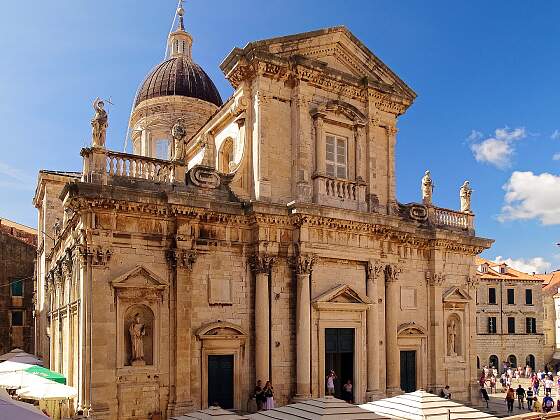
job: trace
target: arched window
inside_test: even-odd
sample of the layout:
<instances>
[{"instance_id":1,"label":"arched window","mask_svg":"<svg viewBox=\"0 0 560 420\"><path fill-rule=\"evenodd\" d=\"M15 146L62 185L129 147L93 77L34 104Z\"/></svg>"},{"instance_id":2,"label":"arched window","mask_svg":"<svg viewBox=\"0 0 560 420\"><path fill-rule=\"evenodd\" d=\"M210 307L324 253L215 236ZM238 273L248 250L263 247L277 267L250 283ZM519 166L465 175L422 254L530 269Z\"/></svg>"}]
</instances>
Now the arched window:
<instances>
[{"instance_id":1,"label":"arched window","mask_svg":"<svg viewBox=\"0 0 560 420\"><path fill-rule=\"evenodd\" d=\"M167 160L169 159L170 151L170 143L168 139L157 139L155 142L155 157L158 159L162 159Z\"/></svg>"},{"instance_id":2,"label":"arched window","mask_svg":"<svg viewBox=\"0 0 560 420\"><path fill-rule=\"evenodd\" d=\"M535 356L531 354L529 354L526 358L526 365L530 366L534 372L535 368Z\"/></svg>"},{"instance_id":3,"label":"arched window","mask_svg":"<svg viewBox=\"0 0 560 420\"><path fill-rule=\"evenodd\" d=\"M231 167L234 162L234 144L232 138L227 138L222 144L218 156L218 168L219 172L224 173L231 173Z\"/></svg>"},{"instance_id":4,"label":"arched window","mask_svg":"<svg viewBox=\"0 0 560 420\"><path fill-rule=\"evenodd\" d=\"M509 355L507 360L509 364L509 367L514 368L518 367L517 366L517 360L515 355Z\"/></svg>"},{"instance_id":5,"label":"arched window","mask_svg":"<svg viewBox=\"0 0 560 420\"><path fill-rule=\"evenodd\" d=\"M499 369L499 360L497 356L495 355L491 355L489 358L489 367Z\"/></svg>"}]
</instances>

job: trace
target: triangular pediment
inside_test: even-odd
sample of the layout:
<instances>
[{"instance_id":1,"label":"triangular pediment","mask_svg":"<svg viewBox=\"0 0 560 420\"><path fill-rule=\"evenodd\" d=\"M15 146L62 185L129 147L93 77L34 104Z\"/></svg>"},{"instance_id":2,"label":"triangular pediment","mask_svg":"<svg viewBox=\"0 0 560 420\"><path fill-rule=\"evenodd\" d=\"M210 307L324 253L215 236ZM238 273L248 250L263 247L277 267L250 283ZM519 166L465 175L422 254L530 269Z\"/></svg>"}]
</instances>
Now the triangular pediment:
<instances>
[{"instance_id":1,"label":"triangular pediment","mask_svg":"<svg viewBox=\"0 0 560 420\"><path fill-rule=\"evenodd\" d=\"M158 276L150 270L143 266L139 265L111 281L112 286L115 288L154 288L161 289L167 287L167 284Z\"/></svg>"},{"instance_id":2,"label":"triangular pediment","mask_svg":"<svg viewBox=\"0 0 560 420\"><path fill-rule=\"evenodd\" d=\"M256 49L282 57L295 59L300 58L305 59L329 70L349 75L359 79L367 79L371 81L389 87L412 101L417 95L387 66L376 56L356 37L345 27L340 26L314 31L264 40L251 43Z\"/></svg>"},{"instance_id":3,"label":"triangular pediment","mask_svg":"<svg viewBox=\"0 0 560 420\"><path fill-rule=\"evenodd\" d=\"M459 287L451 287L443 294L442 298L443 302L467 302L472 299L466 291Z\"/></svg>"},{"instance_id":4,"label":"triangular pediment","mask_svg":"<svg viewBox=\"0 0 560 420\"><path fill-rule=\"evenodd\" d=\"M348 285L341 284L323 293L313 300L314 303L333 303L356 304L372 304L371 300L366 296L364 296L358 292Z\"/></svg>"}]
</instances>

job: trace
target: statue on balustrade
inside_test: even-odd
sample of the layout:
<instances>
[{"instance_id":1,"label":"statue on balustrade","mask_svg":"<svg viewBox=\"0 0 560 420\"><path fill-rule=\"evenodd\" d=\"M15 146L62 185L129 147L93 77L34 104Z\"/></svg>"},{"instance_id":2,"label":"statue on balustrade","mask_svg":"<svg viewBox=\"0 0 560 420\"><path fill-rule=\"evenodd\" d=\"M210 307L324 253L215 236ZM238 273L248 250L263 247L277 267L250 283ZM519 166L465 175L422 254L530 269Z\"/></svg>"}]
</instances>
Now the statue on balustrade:
<instances>
[{"instance_id":1,"label":"statue on balustrade","mask_svg":"<svg viewBox=\"0 0 560 420\"><path fill-rule=\"evenodd\" d=\"M471 210L471 201L472 189L470 186L469 181L465 181L461 188L460 189L460 196L461 212L469 213L473 212Z\"/></svg>"},{"instance_id":2,"label":"statue on balustrade","mask_svg":"<svg viewBox=\"0 0 560 420\"><path fill-rule=\"evenodd\" d=\"M172 161L181 161L184 159L185 145L185 139L187 132L185 125L179 120L172 128L171 133L173 140L173 150Z\"/></svg>"},{"instance_id":3,"label":"statue on balustrade","mask_svg":"<svg viewBox=\"0 0 560 420\"><path fill-rule=\"evenodd\" d=\"M93 103L93 107L95 111L95 115L91 121L92 129L92 143L93 147L105 148L106 132L108 125L108 117L107 113L104 109L104 102L98 98L96 98Z\"/></svg>"},{"instance_id":4,"label":"statue on balustrade","mask_svg":"<svg viewBox=\"0 0 560 420\"><path fill-rule=\"evenodd\" d=\"M139 313L135 313L134 321L130 324L129 331L131 342L131 366L141 366L145 365L144 354L144 345L143 341L146 334L145 327L144 323L142 323Z\"/></svg>"},{"instance_id":5,"label":"statue on balustrade","mask_svg":"<svg viewBox=\"0 0 560 420\"><path fill-rule=\"evenodd\" d=\"M432 205L432 197L434 186L433 182L430 175L430 171L426 170L421 183L422 196L422 200L425 205Z\"/></svg>"}]
</instances>

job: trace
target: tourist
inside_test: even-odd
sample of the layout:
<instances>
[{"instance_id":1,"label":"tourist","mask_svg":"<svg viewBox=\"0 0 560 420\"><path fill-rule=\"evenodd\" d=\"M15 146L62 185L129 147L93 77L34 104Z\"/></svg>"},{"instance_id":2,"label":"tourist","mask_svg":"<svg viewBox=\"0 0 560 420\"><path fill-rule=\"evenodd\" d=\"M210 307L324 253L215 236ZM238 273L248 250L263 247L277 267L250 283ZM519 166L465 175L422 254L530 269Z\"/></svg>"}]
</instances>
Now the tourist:
<instances>
[{"instance_id":1,"label":"tourist","mask_svg":"<svg viewBox=\"0 0 560 420\"><path fill-rule=\"evenodd\" d=\"M489 408L489 397L487 392L485 388L483 387L481 387L480 390L481 395L483 399L486 403L486 407Z\"/></svg>"},{"instance_id":2,"label":"tourist","mask_svg":"<svg viewBox=\"0 0 560 420\"><path fill-rule=\"evenodd\" d=\"M492 393L496 393L496 376L494 375L493 374L490 378L490 392Z\"/></svg>"},{"instance_id":3,"label":"tourist","mask_svg":"<svg viewBox=\"0 0 560 420\"><path fill-rule=\"evenodd\" d=\"M537 375L533 375L532 380L532 385L534 390L535 396L539 396L539 380Z\"/></svg>"},{"instance_id":4,"label":"tourist","mask_svg":"<svg viewBox=\"0 0 560 420\"><path fill-rule=\"evenodd\" d=\"M545 379L544 384L545 382L545 394L551 394L553 385L554 383L550 376L549 376Z\"/></svg>"},{"instance_id":5,"label":"tourist","mask_svg":"<svg viewBox=\"0 0 560 420\"><path fill-rule=\"evenodd\" d=\"M543 411L546 413L550 412L554 407L555 404L553 398L549 395L551 394L546 394L546 395L543 400Z\"/></svg>"},{"instance_id":6,"label":"tourist","mask_svg":"<svg viewBox=\"0 0 560 420\"><path fill-rule=\"evenodd\" d=\"M343 400L344 400L348 403L352 403L353 397L353 387L352 383L350 379L348 379L346 383L343 386Z\"/></svg>"},{"instance_id":7,"label":"tourist","mask_svg":"<svg viewBox=\"0 0 560 420\"><path fill-rule=\"evenodd\" d=\"M479 383L480 387L484 387L485 385L486 380L486 376L484 371L483 370L479 379Z\"/></svg>"},{"instance_id":8,"label":"tourist","mask_svg":"<svg viewBox=\"0 0 560 420\"><path fill-rule=\"evenodd\" d=\"M533 388L530 386L528 386L526 392L527 404L527 408L530 412L532 407L531 407L533 402L534 396Z\"/></svg>"},{"instance_id":9,"label":"tourist","mask_svg":"<svg viewBox=\"0 0 560 420\"><path fill-rule=\"evenodd\" d=\"M542 412L542 405L539 400L538 397L534 397L533 407L533 411L536 412Z\"/></svg>"},{"instance_id":10,"label":"tourist","mask_svg":"<svg viewBox=\"0 0 560 420\"><path fill-rule=\"evenodd\" d=\"M519 384L517 389L516 390L516 394L518 401L518 408L520 409L524 408L524 401L526 393L524 388L523 388L521 384Z\"/></svg>"},{"instance_id":11,"label":"tourist","mask_svg":"<svg viewBox=\"0 0 560 420\"><path fill-rule=\"evenodd\" d=\"M263 394L262 384L262 380L258 380L253 392L251 398L255 400L257 408L257 411L261 411L263 409L263 405L266 399Z\"/></svg>"},{"instance_id":12,"label":"tourist","mask_svg":"<svg viewBox=\"0 0 560 420\"><path fill-rule=\"evenodd\" d=\"M334 371L335 370L330 370L326 380L327 386L327 395L334 395L334 392L335 386L334 382L337 377Z\"/></svg>"},{"instance_id":13,"label":"tourist","mask_svg":"<svg viewBox=\"0 0 560 420\"><path fill-rule=\"evenodd\" d=\"M440 395L444 398L450 400L451 398L451 394L449 385L446 385L442 390Z\"/></svg>"},{"instance_id":14,"label":"tourist","mask_svg":"<svg viewBox=\"0 0 560 420\"><path fill-rule=\"evenodd\" d=\"M267 381L263 390L263 395L265 399L264 405L264 409L267 410L273 409L275 406L273 394L273 389L272 385L270 381Z\"/></svg>"},{"instance_id":15,"label":"tourist","mask_svg":"<svg viewBox=\"0 0 560 420\"><path fill-rule=\"evenodd\" d=\"M513 388L509 387L506 393L506 397L505 398L507 405L507 409L508 413L512 413L513 411L514 402L515 398L515 390L514 392Z\"/></svg>"}]
</instances>

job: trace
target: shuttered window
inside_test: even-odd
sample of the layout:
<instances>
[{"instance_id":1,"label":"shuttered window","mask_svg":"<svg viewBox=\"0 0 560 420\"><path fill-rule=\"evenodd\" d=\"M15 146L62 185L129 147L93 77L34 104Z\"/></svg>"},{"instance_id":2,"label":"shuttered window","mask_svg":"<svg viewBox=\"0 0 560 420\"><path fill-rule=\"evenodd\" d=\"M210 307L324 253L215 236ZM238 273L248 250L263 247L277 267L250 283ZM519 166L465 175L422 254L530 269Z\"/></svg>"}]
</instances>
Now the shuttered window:
<instances>
[{"instance_id":1,"label":"shuttered window","mask_svg":"<svg viewBox=\"0 0 560 420\"><path fill-rule=\"evenodd\" d=\"M347 140L346 138L333 135L326 135L326 168L327 176L339 178L347 178Z\"/></svg>"},{"instance_id":2,"label":"shuttered window","mask_svg":"<svg viewBox=\"0 0 560 420\"><path fill-rule=\"evenodd\" d=\"M496 334L497 330L496 323L496 317L488 317L488 333L492 334Z\"/></svg>"},{"instance_id":3,"label":"shuttered window","mask_svg":"<svg viewBox=\"0 0 560 420\"><path fill-rule=\"evenodd\" d=\"M536 332L536 318L532 317L527 317L526 320L526 333L531 334L535 334Z\"/></svg>"}]
</instances>

